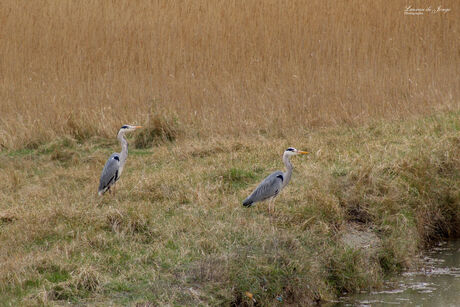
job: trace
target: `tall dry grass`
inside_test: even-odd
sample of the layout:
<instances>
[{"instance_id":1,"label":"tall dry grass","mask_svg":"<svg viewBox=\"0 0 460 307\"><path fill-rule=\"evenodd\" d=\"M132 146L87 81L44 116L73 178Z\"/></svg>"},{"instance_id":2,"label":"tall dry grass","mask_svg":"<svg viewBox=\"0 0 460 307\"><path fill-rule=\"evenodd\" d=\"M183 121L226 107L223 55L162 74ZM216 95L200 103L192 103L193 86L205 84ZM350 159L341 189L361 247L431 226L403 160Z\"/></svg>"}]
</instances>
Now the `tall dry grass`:
<instances>
[{"instance_id":1,"label":"tall dry grass","mask_svg":"<svg viewBox=\"0 0 460 307\"><path fill-rule=\"evenodd\" d=\"M459 108L459 7L457 1L440 1L443 8L450 8L451 12L421 16L404 16L405 1L352 1L328 2L319 0L305 1L100 1L20 1L4 0L0 4L0 146L9 148L32 147L53 137L66 134L84 138L95 134L112 135L123 122L144 123L151 112L175 114L189 135L235 135L257 133L277 135L301 131L310 127L346 122L351 124L381 117L399 117L417 113L428 113L436 108ZM415 1L412 6L427 7L426 3Z\"/></svg>"}]
</instances>

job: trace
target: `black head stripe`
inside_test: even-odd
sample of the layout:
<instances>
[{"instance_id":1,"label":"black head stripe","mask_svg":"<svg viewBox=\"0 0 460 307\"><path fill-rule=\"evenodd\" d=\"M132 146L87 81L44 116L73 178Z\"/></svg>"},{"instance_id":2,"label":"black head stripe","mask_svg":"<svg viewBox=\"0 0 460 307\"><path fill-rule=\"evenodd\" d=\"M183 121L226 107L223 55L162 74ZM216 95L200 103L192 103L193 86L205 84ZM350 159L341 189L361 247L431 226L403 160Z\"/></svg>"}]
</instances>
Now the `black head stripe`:
<instances>
[{"instance_id":1,"label":"black head stripe","mask_svg":"<svg viewBox=\"0 0 460 307\"><path fill-rule=\"evenodd\" d=\"M120 128L123 129L125 129L130 128L126 125L124 125Z\"/></svg>"},{"instance_id":2,"label":"black head stripe","mask_svg":"<svg viewBox=\"0 0 460 307\"><path fill-rule=\"evenodd\" d=\"M294 151L294 148L290 147L287 149L285 150L287 151Z\"/></svg>"}]
</instances>

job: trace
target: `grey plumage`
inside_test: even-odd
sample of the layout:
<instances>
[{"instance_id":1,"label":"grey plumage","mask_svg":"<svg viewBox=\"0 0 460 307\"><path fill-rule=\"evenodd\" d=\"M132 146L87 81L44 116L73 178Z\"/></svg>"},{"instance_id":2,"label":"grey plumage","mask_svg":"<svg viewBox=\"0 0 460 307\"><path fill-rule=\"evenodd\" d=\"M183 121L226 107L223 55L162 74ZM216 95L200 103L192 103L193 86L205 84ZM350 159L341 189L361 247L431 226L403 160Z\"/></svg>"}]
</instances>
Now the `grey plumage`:
<instances>
[{"instance_id":1,"label":"grey plumage","mask_svg":"<svg viewBox=\"0 0 460 307\"><path fill-rule=\"evenodd\" d=\"M109 158L106 163L104 167L100 178L100 182L98 190L98 194L102 195L110 189L120 177L125 163L128 155L128 144L124 136L125 133L139 128L142 126L137 126L123 125L119 131L117 137L122 147L122 151L119 153L113 153Z\"/></svg>"},{"instance_id":2,"label":"grey plumage","mask_svg":"<svg viewBox=\"0 0 460 307\"><path fill-rule=\"evenodd\" d=\"M264 179L256 188L243 202L243 206L248 207L252 206L254 203L263 201L268 200L273 200L285 186L289 183L292 173L293 168L290 162L289 158L294 155L303 154L307 154L307 152L301 151L291 147L290 147L283 153L283 161L286 167L286 172L277 171L271 174ZM269 205L269 212L270 210L270 203Z\"/></svg>"},{"instance_id":3,"label":"grey plumage","mask_svg":"<svg viewBox=\"0 0 460 307\"><path fill-rule=\"evenodd\" d=\"M110 187L119 179L118 173L120 165L120 163L119 154L115 153L113 153L109 158L106 163L104 167L100 178L100 182L98 190L98 193L101 195L111 188Z\"/></svg>"},{"instance_id":4,"label":"grey plumage","mask_svg":"<svg viewBox=\"0 0 460 307\"><path fill-rule=\"evenodd\" d=\"M257 187L251 194L251 195L246 198L243 203L244 206L248 207L252 206L253 203L263 201L273 197L277 196L283 185L283 181L284 177L282 171L276 171L265 178Z\"/></svg>"}]
</instances>

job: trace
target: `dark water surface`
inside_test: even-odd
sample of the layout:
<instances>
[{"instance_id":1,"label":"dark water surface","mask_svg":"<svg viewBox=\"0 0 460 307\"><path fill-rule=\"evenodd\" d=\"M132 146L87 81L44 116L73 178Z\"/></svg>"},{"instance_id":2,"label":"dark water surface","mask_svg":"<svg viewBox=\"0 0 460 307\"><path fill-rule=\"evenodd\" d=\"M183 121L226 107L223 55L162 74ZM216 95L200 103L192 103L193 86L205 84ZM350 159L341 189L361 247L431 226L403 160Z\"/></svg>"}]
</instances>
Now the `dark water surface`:
<instances>
[{"instance_id":1,"label":"dark water surface","mask_svg":"<svg viewBox=\"0 0 460 307\"><path fill-rule=\"evenodd\" d=\"M331 306L431 306L451 306L460 307L460 240L444 242L423 254L422 259L424 264L418 270L406 272L389 280L386 281L383 290L356 294L340 298L340 301Z\"/></svg>"}]
</instances>

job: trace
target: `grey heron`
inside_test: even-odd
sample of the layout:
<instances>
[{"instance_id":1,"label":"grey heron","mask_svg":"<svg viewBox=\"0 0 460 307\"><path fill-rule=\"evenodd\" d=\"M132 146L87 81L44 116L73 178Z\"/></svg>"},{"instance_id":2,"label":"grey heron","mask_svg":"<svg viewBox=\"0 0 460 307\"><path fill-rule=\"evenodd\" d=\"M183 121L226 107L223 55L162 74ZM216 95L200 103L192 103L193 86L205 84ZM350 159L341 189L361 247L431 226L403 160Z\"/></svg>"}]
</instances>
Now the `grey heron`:
<instances>
[{"instance_id":1,"label":"grey heron","mask_svg":"<svg viewBox=\"0 0 460 307\"><path fill-rule=\"evenodd\" d=\"M126 132L134 131L142 126L123 125L118 133L117 138L120 142L122 149L121 153L113 153L106 162L104 167L100 178L100 182L98 190L98 194L102 195L111 188L120 177L121 174L128 155L128 145L127 141L124 136Z\"/></svg>"},{"instance_id":2,"label":"grey heron","mask_svg":"<svg viewBox=\"0 0 460 307\"><path fill-rule=\"evenodd\" d=\"M295 155L304 154L308 154L308 152L298 150L292 147L288 147L285 151L283 155L283 161L286 167L286 172L278 171L275 172L266 177L257 187L243 202L243 206L247 207L251 207L254 203L269 200L268 210L271 211L271 206L275 198L279 193L289 182L291 178L293 167L290 161L290 157Z\"/></svg>"}]
</instances>

